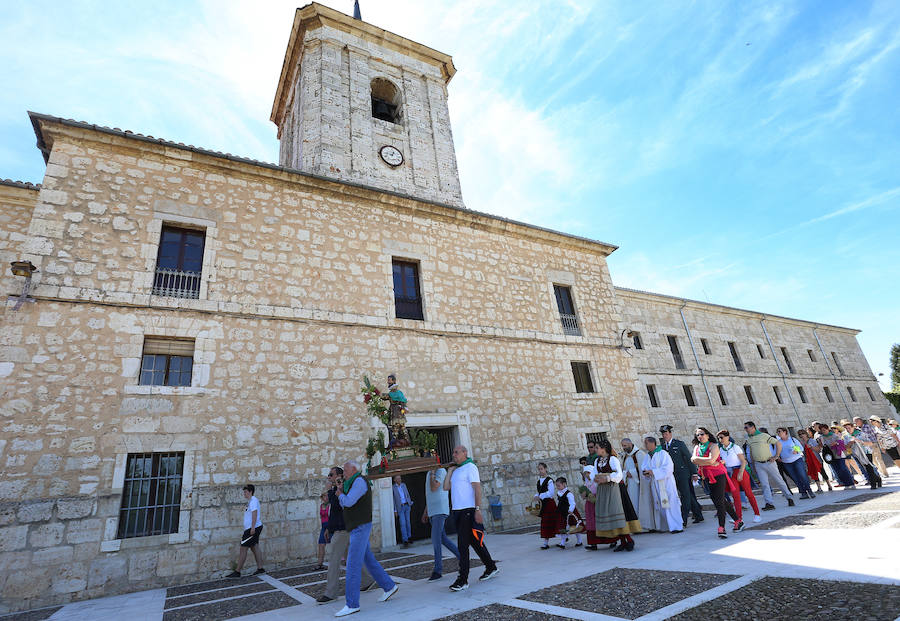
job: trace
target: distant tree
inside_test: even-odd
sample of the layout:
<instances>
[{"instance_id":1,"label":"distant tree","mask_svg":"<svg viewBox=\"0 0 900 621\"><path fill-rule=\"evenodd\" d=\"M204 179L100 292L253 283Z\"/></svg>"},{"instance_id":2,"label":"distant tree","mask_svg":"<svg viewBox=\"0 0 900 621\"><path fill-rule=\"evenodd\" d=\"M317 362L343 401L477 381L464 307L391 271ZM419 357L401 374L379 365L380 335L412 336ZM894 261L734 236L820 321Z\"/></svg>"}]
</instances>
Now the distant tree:
<instances>
[{"instance_id":1,"label":"distant tree","mask_svg":"<svg viewBox=\"0 0 900 621\"><path fill-rule=\"evenodd\" d=\"M890 357L891 379L891 388L892 392L900 392L900 343L896 343L891 347Z\"/></svg>"}]
</instances>

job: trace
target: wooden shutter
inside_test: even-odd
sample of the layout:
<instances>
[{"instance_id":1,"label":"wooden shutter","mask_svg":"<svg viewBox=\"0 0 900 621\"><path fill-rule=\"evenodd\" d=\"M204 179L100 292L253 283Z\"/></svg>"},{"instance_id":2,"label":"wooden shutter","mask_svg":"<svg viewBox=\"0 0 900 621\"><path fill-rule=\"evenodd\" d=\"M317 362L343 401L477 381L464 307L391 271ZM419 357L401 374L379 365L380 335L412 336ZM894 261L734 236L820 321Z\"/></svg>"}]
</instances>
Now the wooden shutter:
<instances>
[{"instance_id":1,"label":"wooden shutter","mask_svg":"<svg viewBox=\"0 0 900 621\"><path fill-rule=\"evenodd\" d=\"M171 339L156 337L145 337L143 352L145 354L183 356L194 357L195 341L186 339Z\"/></svg>"}]
</instances>

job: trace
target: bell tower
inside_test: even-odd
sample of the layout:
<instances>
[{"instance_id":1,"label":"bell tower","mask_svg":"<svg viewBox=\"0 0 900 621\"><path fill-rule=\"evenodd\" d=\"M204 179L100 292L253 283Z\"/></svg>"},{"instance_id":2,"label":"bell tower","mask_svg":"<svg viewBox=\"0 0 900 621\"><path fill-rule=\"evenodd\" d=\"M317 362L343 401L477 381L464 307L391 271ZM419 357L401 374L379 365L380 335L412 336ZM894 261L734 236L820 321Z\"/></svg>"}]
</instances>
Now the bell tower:
<instances>
[{"instance_id":1,"label":"bell tower","mask_svg":"<svg viewBox=\"0 0 900 621\"><path fill-rule=\"evenodd\" d=\"M297 8L270 118L278 127L280 165L340 181L356 183L421 199L463 207L447 101L447 85L456 71L450 56L324 6L314 3Z\"/></svg>"}]
</instances>

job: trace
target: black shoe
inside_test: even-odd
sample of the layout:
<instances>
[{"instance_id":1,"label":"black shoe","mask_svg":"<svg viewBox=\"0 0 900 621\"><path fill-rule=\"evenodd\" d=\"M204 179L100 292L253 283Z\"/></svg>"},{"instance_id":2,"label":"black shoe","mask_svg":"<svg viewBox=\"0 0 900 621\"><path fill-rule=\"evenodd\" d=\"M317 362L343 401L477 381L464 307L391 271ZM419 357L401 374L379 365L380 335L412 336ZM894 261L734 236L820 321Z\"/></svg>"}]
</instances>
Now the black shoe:
<instances>
[{"instance_id":1,"label":"black shoe","mask_svg":"<svg viewBox=\"0 0 900 621\"><path fill-rule=\"evenodd\" d=\"M241 577L241 573L237 571L233 571L225 576L227 578L239 578Z\"/></svg>"},{"instance_id":2,"label":"black shoe","mask_svg":"<svg viewBox=\"0 0 900 621\"><path fill-rule=\"evenodd\" d=\"M566 546L561 544L556 544L556 547L560 549L566 549Z\"/></svg>"},{"instance_id":3,"label":"black shoe","mask_svg":"<svg viewBox=\"0 0 900 621\"><path fill-rule=\"evenodd\" d=\"M615 548L617 545L617 543L615 542L611 543L610 543L608 547L611 549Z\"/></svg>"},{"instance_id":4,"label":"black shoe","mask_svg":"<svg viewBox=\"0 0 900 621\"><path fill-rule=\"evenodd\" d=\"M627 544L623 542L624 543L618 543L620 544L616 547L615 547L613 551L616 552L623 551L627 548Z\"/></svg>"},{"instance_id":5,"label":"black shoe","mask_svg":"<svg viewBox=\"0 0 900 621\"><path fill-rule=\"evenodd\" d=\"M671 534L675 534L682 533L685 531L683 529L679 530L671 531Z\"/></svg>"},{"instance_id":6,"label":"black shoe","mask_svg":"<svg viewBox=\"0 0 900 621\"><path fill-rule=\"evenodd\" d=\"M468 583L461 581L458 578L449 588L450 590L455 592L462 591L468 589Z\"/></svg>"},{"instance_id":7,"label":"black shoe","mask_svg":"<svg viewBox=\"0 0 900 621\"><path fill-rule=\"evenodd\" d=\"M628 541L626 544L626 551L633 551L635 546L633 539L632 541Z\"/></svg>"},{"instance_id":8,"label":"black shoe","mask_svg":"<svg viewBox=\"0 0 900 621\"><path fill-rule=\"evenodd\" d=\"M704 519L702 516L698 518L696 516L693 520L694 525L695 524L700 523L704 521Z\"/></svg>"},{"instance_id":9,"label":"black shoe","mask_svg":"<svg viewBox=\"0 0 900 621\"><path fill-rule=\"evenodd\" d=\"M328 595L323 595L316 599L317 604L326 604L335 601L335 599L327 596Z\"/></svg>"},{"instance_id":10,"label":"black shoe","mask_svg":"<svg viewBox=\"0 0 900 621\"><path fill-rule=\"evenodd\" d=\"M787 499L788 503L789 508L790 507L794 507L795 505L793 498L789 498Z\"/></svg>"},{"instance_id":11,"label":"black shoe","mask_svg":"<svg viewBox=\"0 0 900 621\"><path fill-rule=\"evenodd\" d=\"M442 578L442 574L433 571L431 575L427 582L431 582L439 580Z\"/></svg>"},{"instance_id":12,"label":"black shoe","mask_svg":"<svg viewBox=\"0 0 900 621\"><path fill-rule=\"evenodd\" d=\"M587 545L585 548L585 550L590 551L597 551L598 549L596 545L595 544L593 545Z\"/></svg>"},{"instance_id":13,"label":"black shoe","mask_svg":"<svg viewBox=\"0 0 900 621\"><path fill-rule=\"evenodd\" d=\"M761 509L764 511L768 511L775 510L775 508L772 504L768 503L766 503L766 505Z\"/></svg>"},{"instance_id":14,"label":"black shoe","mask_svg":"<svg viewBox=\"0 0 900 621\"><path fill-rule=\"evenodd\" d=\"M254 573L254 575L265 574L266 572L267 571L263 568L258 568Z\"/></svg>"},{"instance_id":15,"label":"black shoe","mask_svg":"<svg viewBox=\"0 0 900 621\"><path fill-rule=\"evenodd\" d=\"M577 542L574 547L581 547L583 544L581 542Z\"/></svg>"},{"instance_id":16,"label":"black shoe","mask_svg":"<svg viewBox=\"0 0 900 621\"><path fill-rule=\"evenodd\" d=\"M488 569L480 576L479 581L484 581L489 580L496 576L499 572L499 567L495 565L492 569Z\"/></svg>"},{"instance_id":17,"label":"black shoe","mask_svg":"<svg viewBox=\"0 0 900 621\"><path fill-rule=\"evenodd\" d=\"M807 499L809 498L807 494L804 492L799 495L799 499Z\"/></svg>"},{"instance_id":18,"label":"black shoe","mask_svg":"<svg viewBox=\"0 0 900 621\"><path fill-rule=\"evenodd\" d=\"M539 548L542 550L546 550L550 548L550 546L548 545L543 545Z\"/></svg>"},{"instance_id":19,"label":"black shoe","mask_svg":"<svg viewBox=\"0 0 900 621\"><path fill-rule=\"evenodd\" d=\"M740 532L744 530L745 526L743 521L740 521L734 525L733 532L736 533Z\"/></svg>"}]
</instances>

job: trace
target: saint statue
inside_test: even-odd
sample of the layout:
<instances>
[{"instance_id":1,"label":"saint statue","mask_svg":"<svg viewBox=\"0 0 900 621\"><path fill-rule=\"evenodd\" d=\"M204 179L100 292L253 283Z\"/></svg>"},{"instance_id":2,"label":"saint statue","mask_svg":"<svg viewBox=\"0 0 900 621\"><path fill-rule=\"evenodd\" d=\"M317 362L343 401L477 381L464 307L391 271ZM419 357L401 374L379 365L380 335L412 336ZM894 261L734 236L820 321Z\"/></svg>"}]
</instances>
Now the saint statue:
<instances>
[{"instance_id":1,"label":"saint statue","mask_svg":"<svg viewBox=\"0 0 900 621\"><path fill-rule=\"evenodd\" d=\"M407 400L404 394L400 389L395 375L391 374L387 376L388 390L388 394L380 396L385 400L389 402L388 406L390 427L389 425L390 438L389 449L395 449L410 447L410 442L408 434L406 430L406 410Z\"/></svg>"}]
</instances>

